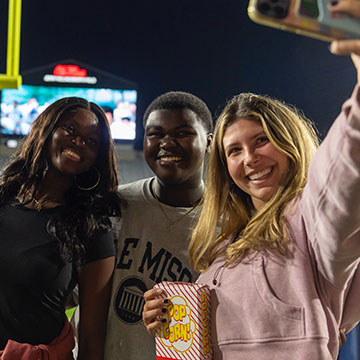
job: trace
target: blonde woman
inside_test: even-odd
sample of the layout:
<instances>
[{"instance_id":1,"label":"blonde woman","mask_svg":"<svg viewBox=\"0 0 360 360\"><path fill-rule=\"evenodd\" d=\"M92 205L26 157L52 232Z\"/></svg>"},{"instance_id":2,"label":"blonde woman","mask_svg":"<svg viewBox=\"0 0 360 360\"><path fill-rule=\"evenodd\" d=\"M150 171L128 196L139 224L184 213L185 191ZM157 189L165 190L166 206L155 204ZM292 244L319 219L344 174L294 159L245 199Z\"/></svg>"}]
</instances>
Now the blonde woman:
<instances>
[{"instance_id":1,"label":"blonde woman","mask_svg":"<svg viewBox=\"0 0 360 360\"><path fill-rule=\"evenodd\" d=\"M360 147L360 92L358 84L351 97L344 105L341 113L318 150L317 136L311 123L295 109L272 98L250 94L239 94L229 102L217 121L211 150L203 208L189 247L191 261L196 270L203 271L197 282L208 284L212 291L212 339L215 360L250 359L299 359L336 359L345 334L360 320L359 308L360 284L352 280L357 276L360 253ZM146 303L142 319L151 334L163 323L159 319L166 304L156 298L157 292L153 290L145 294ZM360 41L333 43L331 50L336 53L356 52ZM221 232L215 237L216 219L221 219ZM355 65L358 57L353 55Z\"/></svg>"}]
</instances>

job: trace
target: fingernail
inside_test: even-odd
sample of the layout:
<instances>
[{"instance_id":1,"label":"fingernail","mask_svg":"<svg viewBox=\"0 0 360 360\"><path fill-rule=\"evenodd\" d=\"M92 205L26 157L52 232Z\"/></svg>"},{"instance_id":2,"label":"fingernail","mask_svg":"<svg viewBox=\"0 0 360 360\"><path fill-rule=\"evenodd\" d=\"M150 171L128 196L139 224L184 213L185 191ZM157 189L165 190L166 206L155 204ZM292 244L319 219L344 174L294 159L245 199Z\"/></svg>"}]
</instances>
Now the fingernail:
<instances>
[{"instance_id":1,"label":"fingernail","mask_svg":"<svg viewBox=\"0 0 360 360\"><path fill-rule=\"evenodd\" d=\"M163 308L162 311L164 313L168 312L167 311L167 310Z\"/></svg>"},{"instance_id":2,"label":"fingernail","mask_svg":"<svg viewBox=\"0 0 360 360\"><path fill-rule=\"evenodd\" d=\"M167 299L165 299L162 301L166 304L170 301Z\"/></svg>"},{"instance_id":3,"label":"fingernail","mask_svg":"<svg viewBox=\"0 0 360 360\"><path fill-rule=\"evenodd\" d=\"M333 53L337 52L336 51L337 46L337 42L335 41L333 41L329 46L329 48L328 46L330 52Z\"/></svg>"},{"instance_id":4,"label":"fingernail","mask_svg":"<svg viewBox=\"0 0 360 360\"><path fill-rule=\"evenodd\" d=\"M160 295L161 294L163 293L163 290L159 288L157 290L156 288L156 293Z\"/></svg>"}]
</instances>

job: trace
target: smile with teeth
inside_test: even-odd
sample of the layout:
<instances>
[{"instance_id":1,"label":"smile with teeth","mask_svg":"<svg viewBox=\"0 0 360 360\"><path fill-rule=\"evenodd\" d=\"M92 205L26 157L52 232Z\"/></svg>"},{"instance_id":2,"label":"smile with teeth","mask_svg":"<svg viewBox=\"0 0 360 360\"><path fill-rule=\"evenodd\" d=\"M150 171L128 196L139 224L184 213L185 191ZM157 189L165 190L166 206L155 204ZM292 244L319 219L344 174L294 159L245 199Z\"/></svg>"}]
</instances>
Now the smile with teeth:
<instances>
[{"instance_id":1,"label":"smile with teeth","mask_svg":"<svg viewBox=\"0 0 360 360\"><path fill-rule=\"evenodd\" d=\"M76 161L79 161L80 160L80 156L75 152L69 149L65 149L64 152L66 155Z\"/></svg>"},{"instance_id":2,"label":"smile with teeth","mask_svg":"<svg viewBox=\"0 0 360 360\"><path fill-rule=\"evenodd\" d=\"M272 170L272 168L270 167L250 176L247 177L251 180L251 181L260 179L265 176L269 174Z\"/></svg>"},{"instance_id":3,"label":"smile with teeth","mask_svg":"<svg viewBox=\"0 0 360 360\"><path fill-rule=\"evenodd\" d=\"M162 161L180 161L182 158L178 156L161 156L160 159Z\"/></svg>"}]
</instances>

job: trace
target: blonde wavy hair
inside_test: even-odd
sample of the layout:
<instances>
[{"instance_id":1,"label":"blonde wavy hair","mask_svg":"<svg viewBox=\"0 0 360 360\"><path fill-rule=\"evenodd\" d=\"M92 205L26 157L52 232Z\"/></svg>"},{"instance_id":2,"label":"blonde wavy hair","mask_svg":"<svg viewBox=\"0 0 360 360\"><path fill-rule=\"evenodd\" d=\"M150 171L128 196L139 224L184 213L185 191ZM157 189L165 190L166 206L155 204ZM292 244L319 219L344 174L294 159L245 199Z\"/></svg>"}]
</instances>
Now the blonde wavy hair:
<instances>
[{"instance_id":1,"label":"blonde wavy hair","mask_svg":"<svg viewBox=\"0 0 360 360\"><path fill-rule=\"evenodd\" d=\"M228 265L254 251L276 251L285 256L288 251L288 239L286 226L284 218L284 211L287 205L301 194L307 181L307 173L311 159L319 144L317 132L312 122L294 107L272 98L248 93L243 93L232 98L221 113L216 124L209 158L203 206L198 222L193 231L189 247L189 253L192 264L196 270L203 271L211 264L218 255L222 243L228 239L233 240L226 248L225 254ZM223 143L223 139L226 129L239 118L256 121L260 121L269 140L275 148L287 156L289 160L289 167L277 191L267 203L256 212L249 196L235 185L229 174ZM220 232L216 234L217 223L220 227Z\"/></svg>"}]
</instances>

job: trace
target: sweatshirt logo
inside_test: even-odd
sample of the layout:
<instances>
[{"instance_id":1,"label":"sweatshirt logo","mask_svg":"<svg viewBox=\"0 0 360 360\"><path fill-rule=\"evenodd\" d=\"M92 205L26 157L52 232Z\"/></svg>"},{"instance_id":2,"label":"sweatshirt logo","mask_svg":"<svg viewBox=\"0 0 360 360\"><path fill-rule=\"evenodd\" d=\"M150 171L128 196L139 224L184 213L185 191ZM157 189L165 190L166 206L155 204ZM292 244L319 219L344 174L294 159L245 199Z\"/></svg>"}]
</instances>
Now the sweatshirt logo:
<instances>
[{"instance_id":1,"label":"sweatshirt logo","mask_svg":"<svg viewBox=\"0 0 360 360\"><path fill-rule=\"evenodd\" d=\"M143 294L147 290L145 285L141 279L137 278L126 278L120 285L118 289L117 294L115 298L114 305L115 311L120 319L124 322L128 324L135 324L139 323L142 319L142 313L144 302Z\"/></svg>"}]
</instances>

